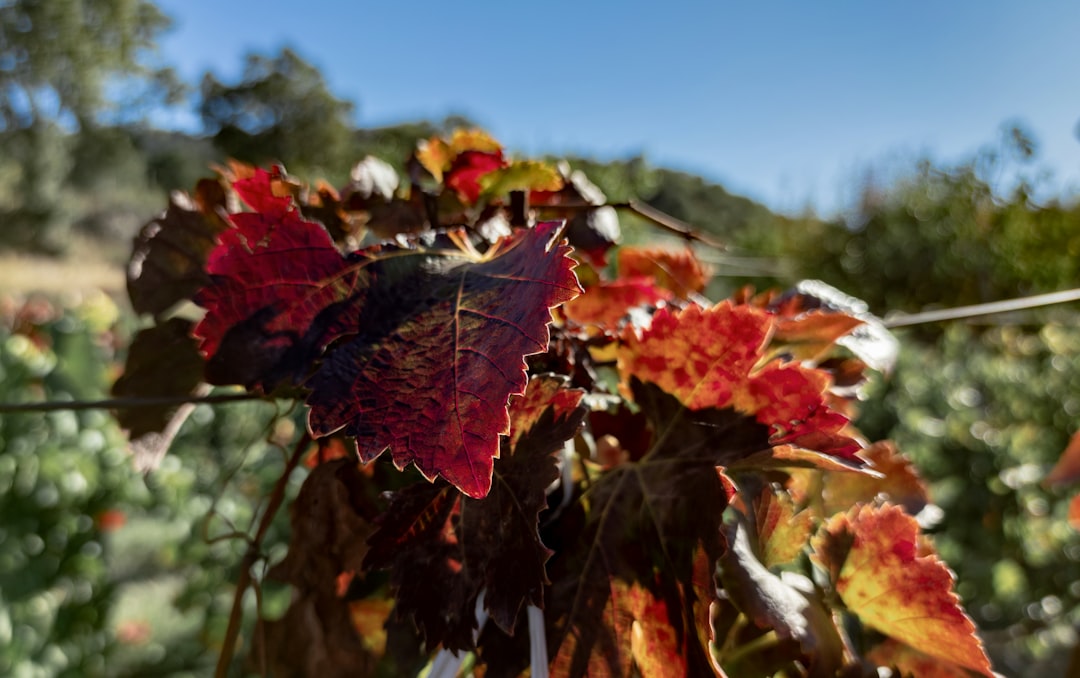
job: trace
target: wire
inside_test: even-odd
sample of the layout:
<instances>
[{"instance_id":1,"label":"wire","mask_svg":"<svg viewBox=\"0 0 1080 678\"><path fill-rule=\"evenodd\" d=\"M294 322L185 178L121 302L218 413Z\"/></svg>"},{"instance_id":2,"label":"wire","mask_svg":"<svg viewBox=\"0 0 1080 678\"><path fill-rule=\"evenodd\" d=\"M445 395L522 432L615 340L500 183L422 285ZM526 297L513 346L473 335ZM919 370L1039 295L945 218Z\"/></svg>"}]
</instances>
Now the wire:
<instances>
[{"instance_id":1,"label":"wire","mask_svg":"<svg viewBox=\"0 0 1080 678\"><path fill-rule=\"evenodd\" d=\"M1076 301L1080 301L1080 287L1068 290L980 304L942 309L912 314L894 312L887 315L882 322L889 329L982 316L999 314L1013 311L1030 309Z\"/></svg>"}]
</instances>

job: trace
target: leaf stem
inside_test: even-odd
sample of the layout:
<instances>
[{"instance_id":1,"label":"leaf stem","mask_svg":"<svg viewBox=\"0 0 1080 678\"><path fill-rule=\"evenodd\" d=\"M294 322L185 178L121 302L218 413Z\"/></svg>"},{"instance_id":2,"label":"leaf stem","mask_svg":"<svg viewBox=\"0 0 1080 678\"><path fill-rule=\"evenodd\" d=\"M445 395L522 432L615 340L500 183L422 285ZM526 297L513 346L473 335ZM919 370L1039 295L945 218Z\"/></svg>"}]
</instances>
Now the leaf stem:
<instances>
[{"instance_id":1,"label":"leaf stem","mask_svg":"<svg viewBox=\"0 0 1080 678\"><path fill-rule=\"evenodd\" d=\"M773 629L763 635L733 649L730 654L724 657L723 665L730 666L736 665L746 657L754 653L775 647L779 642L779 638Z\"/></svg>"},{"instance_id":2,"label":"leaf stem","mask_svg":"<svg viewBox=\"0 0 1080 678\"><path fill-rule=\"evenodd\" d=\"M255 533L241 562L241 567L234 595L227 628L215 672L215 678L226 678L234 654L243 614L243 597L248 587L252 584L251 569L261 557L261 543L285 497L285 492L289 478L301 460L303 453L311 443L311 435L305 432L296 445L272 491L266 509L262 515Z\"/></svg>"}]
</instances>

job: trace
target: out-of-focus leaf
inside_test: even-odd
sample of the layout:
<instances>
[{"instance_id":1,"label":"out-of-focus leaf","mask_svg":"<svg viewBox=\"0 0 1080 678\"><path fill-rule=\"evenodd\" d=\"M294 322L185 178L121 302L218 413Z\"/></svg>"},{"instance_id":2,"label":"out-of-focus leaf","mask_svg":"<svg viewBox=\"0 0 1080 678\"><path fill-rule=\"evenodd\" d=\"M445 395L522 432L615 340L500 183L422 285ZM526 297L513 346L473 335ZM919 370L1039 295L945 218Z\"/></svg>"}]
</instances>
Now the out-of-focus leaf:
<instances>
[{"instance_id":1,"label":"out-of-focus leaf","mask_svg":"<svg viewBox=\"0 0 1080 678\"><path fill-rule=\"evenodd\" d=\"M549 376L533 377L524 396L514 398L511 405L512 424L510 436L503 441L503 453L494 466L495 482L485 499L466 499L444 482L417 484L395 493L379 527L370 540L371 550L364 567L390 570L397 603L394 614L399 618L412 618L428 643L459 649L472 648L476 601L481 591L486 590L484 606L494 622L507 633L513 633L520 610L526 604L542 606L546 577L544 565L551 553L540 540L537 526L538 514L546 505L546 489L559 477L555 455L577 431L586 412L579 402L584 392L566 388L564 379Z\"/></svg>"},{"instance_id":2,"label":"out-of-focus leaf","mask_svg":"<svg viewBox=\"0 0 1080 678\"><path fill-rule=\"evenodd\" d=\"M572 298L580 292L565 246L552 242L561 225L548 222L523 231L493 246L495 253L482 258L413 256L408 276L404 283L371 292L373 304L383 304L377 311L364 311L365 317L376 318L356 338L330 352L309 382L310 427L318 437L340 430L356 438L362 460L371 461L388 449L398 469L412 463L430 480L439 474L474 499L485 496L490 486L492 463L499 449L499 435L509 433L508 396L523 393L526 385L524 356L547 350L551 308Z\"/></svg>"},{"instance_id":3,"label":"out-of-focus leaf","mask_svg":"<svg viewBox=\"0 0 1080 678\"><path fill-rule=\"evenodd\" d=\"M729 549L719 560L723 587L737 607L761 629L773 629L781 639L791 639L797 642L806 661L810 676L834 676L843 665L843 642L828 610L820 600L791 585L792 578L784 579L771 572L755 557L746 527L737 522L727 527Z\"/></svg>"},{"instance_id":4,"label":"out-of-focus leaf","mask_svg":"<svg viewBox=\"0 0 1080 678\"><path fill-rule=\"evenodd\" d=\"M372 675L376 665L376 657L366 646L354 626L349 603L337 597L318 592L308 592L294 599L285 615L279 620L262 622L261 632L255 633L248 662L252 669L262 674L292 678L312 676L339 678Z\"/></svg>"},{"instance_id":5,"label":"out-of-focus leaf","mask_svg":"<svg viewBox=\"0 0 1080 678\"><path fill-rule=\"evenodd\" d=\"M358 197L368 201L377 200L384 202L392 200L399 184L399 179L393 167L384 161L373 156L367 156L353 167L350 173L350 181L343 191L343 199L351 197Z\"/></svg>"},{"instance_id":6,"label":"out-of-focus leaf","mask_svg":"<svg viewBox=\"0 0 1080 678\"><path fill-rule=\"evenodd\" d=\"M689 248L678 251L655 247L621 247L618 252L618 269L620 278L627 277L646 276L653 277L658 285L685 299L693 294L702 292L710 276L705 268Z\"/></svg>"},{"instance_id":7,"label":"out-of-focus leaf","mask_svg":"<svg viewBox=\"0 0 1080 678\"><path fill-rule=\"evenodd\" d=\"M179 302L193 297L197 290L210 281L205 269L208 254L216 246L216 237L227 228L228 224L216 211L225 206L223 193L215 198L210 183L220 188L216 181L204 180L197 191L196 201L179 191L172 194L167 212L145 225L134 240L133 252L127 267L127 289L135 312L159 316Z\"/></svg>"},{"instance_id":8,"label":"out-of-focus leaf","mask_svg":"<svg viewBox=\"0 0 1080 678\"><path fill-rule=\"evenodd\" d=\"M639 277L608 282L604 282L588 287L581 296L564 305L563 311L568 319L583 325L594 325L603 329L614 330L632 308L643 306L652 306L673 297L668 290L656 286L652 279Z\"/></svg>"},{"instance_id":9,"label":"out-of-focus leaf","mask_svg":"<svg viewBox=\"0 0 1080 678\"><path fill-rule=\"evenodd\" d=\"M173 318L163 323L140 331L130 346L123 373L112 386L112 393L115 397L144 398L196 395L200 390L203 360L191 335L192 322L178 318ZM180 427L195 407L190 404L123 408L116 411L117 422L129 431L130 448L137 468L144 470L154 469L164 456Z\"/></svg>"},{"instance_id":10,"label":"out-of-focus leaf","mask_svg":"<svg viewBox=\"0 0 1080 678\"><path fill-rule=\"evenodd\" d=\"M456 192L459 199L466 205L473 205L479 200L483 191L482 179L508 165L501 152L483 152L470 150L461 153L455 157L450 167L444 174L444 180L447 187Z\"/></svg>"},{"instance_id":11,"label":"out-of-focus leaf","mask_svg":"<svg viewBox=\"0 0 1080 678\"><path fill-rule=\"evenodd\" d=\"M492 198L504 198L512 191L527 191L534 190L555 191L562 188L563 181L556 169L545 163L537 161L516 161L507 166L499 168L480 177L478 181L482 195Z\"/></svg>"},{"instance_id":12,"label":"out-of-focus leaf","mask_svg":"<svg viewBox=\"0 0 1080 678\"><path fill-rule=\"evenodd\" d=\"M758 538L761 548L762 562L767 568L788 563L794 560L808 543L813 523L813 514L806 510L796 512L794 504L790 496L784 491L775 491L770 487L765 487L754 502L754 513Z\"/></svg>"},{"instance_id":13,"label":"out-of-focus leaf","mask_svg":"<svg viewBox=\"0 0 1080 678\"><path fill-rule=\"evenodd\" d=\"M374 530L372 523L378 510L371 500L368 480L354 459L339 459L321 464L311 471L292 506L291 515L292 533L287 556L271 570L270 577L293 584L302 591L315 591L336 596L336 578L344 572L360 571L367 551L366 539Z\"/></svg>"},{"instance_id":14,"label":"out-of-focus leaf","mask_svg":"<svg viewBox=\"0 0 1080 678\"><path fill-rule=\"evenodd\" d=\"M896 640L889 638L872 648L866 655L866 659L878 666L899 669L901 676L911 676L919 678L968 678L971 674L960 666L921 652Z\"/></svg>"},{"instance_id":15,"label":"out-of-focus leaf","mask_svg":"<svg viewBox=\"0 0 1080 678\"><path fill-rule=\"evenodd\" d=\"M1043 482L1049 486L1068 484L1080 479L1080 430L1071 437L1066 449L1062 453L1057 462Z\"/></svg>"},{"instance_id":16,"label":"out-of-focus leaf","mask_svg":"<svg viewBox=\"0 0 1080 678\"><path fill-rule=\"evenodd\" d=\"M963 610L958 597L952 590L953 578L946 565L932 552L920 555L920 550L927 545L918 541L918 523L898 506L877 507L864 505L832 518L813 540L815 558L830 574L836 591L848 609L868 625L929 655L952 662L988 676L992 675L989 662L973 623Z\"/></svg>"},{"instance_id":17,"label":"out-of-focus leaf","mask_svg":"<svg viewBox=\"0 0 1080 678\"><path fill-rule=\"evenodd\" d=\"M824 515L829 516L837 512L845 511L858 504L885 500L903 507L909 515L915 516L930 502L926 487L912 463L890 441L879 441L859 453L879 475L844 473L828 473L824 475L822 498Z\"/></svg>"}]
</instances>

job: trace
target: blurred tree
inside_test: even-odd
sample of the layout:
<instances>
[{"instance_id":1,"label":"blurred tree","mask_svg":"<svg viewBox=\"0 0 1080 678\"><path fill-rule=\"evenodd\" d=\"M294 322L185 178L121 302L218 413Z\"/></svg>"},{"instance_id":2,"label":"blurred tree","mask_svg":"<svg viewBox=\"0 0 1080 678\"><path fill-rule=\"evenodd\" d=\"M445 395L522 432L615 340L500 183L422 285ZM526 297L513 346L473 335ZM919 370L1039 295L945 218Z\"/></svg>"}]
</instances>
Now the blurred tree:
<instances>
[{"instance_id":1,"label":"blurred tree","mask_svg":"<svg viewBox=\"0 0 1080 678\"><path fill-rule=\"evenodd\" d=\"M310 177L321 175L340 179L347 175L351 163L357 159L351 119L354 108L352 103L336 98L329 90L320 72L287 47L273 57L256 54L248 54L242 79L234 85L222 83L213 74L207 73L202 82L200 112L207 132L213 135L215 145L228 155L242 161L255 163L282 162L292 172Z\"/></svg>"},{"instance_id":2,"label":"blurred tree","mask_svg":"<svg viewBox=\"0 0 1080 678\"><path fill-rule=\"evenodd\" d=\"M106 86L124 85L128 96L134 89L172 96L177 94L180 88L171 70L152 64L154 41L170 22L155 5L144 0L10 0L0 4L0 147L12 167L2 177L8 183L0 192L12 198L0 204L0 244L48 252L61 250L70 220L59 196L70 165L69 132L91 128L114 107Z\"/></svg>"}]
</instances>

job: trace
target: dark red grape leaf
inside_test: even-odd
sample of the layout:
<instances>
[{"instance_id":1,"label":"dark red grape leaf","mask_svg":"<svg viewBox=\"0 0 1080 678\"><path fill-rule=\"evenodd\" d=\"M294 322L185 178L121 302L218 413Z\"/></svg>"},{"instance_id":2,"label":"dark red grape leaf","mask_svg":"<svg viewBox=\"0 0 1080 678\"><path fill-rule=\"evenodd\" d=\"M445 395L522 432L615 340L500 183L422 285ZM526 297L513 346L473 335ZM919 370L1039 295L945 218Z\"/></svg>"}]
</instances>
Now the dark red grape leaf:
<instances>
[{"instance_id":1,"label":"dark red grape leaf","mask_svg":"<svg viewBox=\"0 0 1080 678\"><path fill-rule=\"evenodd\" d=\"M724 589L738 608L760 629L773 629L781 639L791 639L798 643L811 677L833 677L843 665L843 642L829 611L819 599L792 585L796 580L790 573L783 578L769 571L756 557L750 539L750 532L740 520L727 527L729 549L720 559L721 578ZM806 582L808 589L813 590L812 583Z\"/></svg>"},{"instance_id":2,"label":"dark red grape leaf","mask_svg":"<svg viewBox=\"0 0 1080 678\"><path fill-rule=\"evenodd\" d=\"M580 293L566 246L551 242L559 235L560 223L548 222L521 231L493 246L494 253L481 258L418 256L398 258L408 277L399 284L372 289L362 317L373 319L356 338L332 350L307 384L311 388L309 426L317 437L341 430L356 438L362 460L371 461L388 449L398 469L413 462L428 479L441 476L473 498L482 498L490 488L492 463L499 450L499 435L509 433L508 396L523 393L526 385L524 356L547 350L551 309Z\"/></svg>"},{"instance_id":3,"label":"dark red grape leaf","mask_svg":"<svg viewBox=\"0 0 1080 678\"><path fill-rule=\"evenodd\" d=\"M177 192L171 196L169 206L165 214L145 225L134 240L133 250L127 269L127 289L134 310L139 314L148 313L158 317L182 300L189 299L210 280L205 268L207 257L216 244L216 237L229 226L218 210L224 210L224 194L216 180L205 180L200 183L194 200L185 194Z\"/></svg>"},{"instance_id":4,"label":"dark red grape leaf","mask_svg":"<svg viewBox=\"0 0 1080 678\"><path fill-rule=\"evenodd\" d=\"M586 494L568 508L548 543L557 552L548 565L552 583L548 593L546 613L550 656L562 656L568 676L595 675L596 666L606 666L611 675L621 675L627 661L625 644L620 644L620 631L605 614L611 604L612 591L619 585L644 587L664 608L690 675L709 675L711 665L696 628L695 557L700 550L711 565L724 549L720 526L728 498L718 468L768 447L768 429L750 417L729 409L688 410L675 398L653 385L631 380L634 400L651 422L654 447L639 460L616 467L594 481Z\"/></svg>"},{"instance_id":5,"label":"dark red grape leaf","mask_svg":"<svg viewBox=\"0 0 1080 678\"><path fill-rule=\"evenodd\" d=\"M546 506L546 490L560 476L555 462L564 442L575 435L586 412L580 404L583 392L565 388L565 379L549 376L533 377L525 395L511 401L512 432L503 442L503 453L494 465L494 484L484 499L466 498L445 482L415 484L393 494L390 505L370 541L371 551L365 562L366 569L389 569L396 600L395 614L399 618L412 618L430 646L440 643L451 649L472 649L476 602L481 591L485 591L484 606L494 622L510 635L523 604L542 606L544 586L547 582L544 565L550 554L538 535L538 515Z\"/></svg>"},{"instance_id":6,"label":"dark red grape leaf","mask_svg":"<svg viewBox=\"0 0 1080 678\"><path fill-rule=\"evenodd\" d=\"M292 204L292 198L276 196L271 173L256 169L253 176L235 182L233 186L246 203L262 211L230 215L234 227L221 234L219 245L210 253L206 267L213 281L200 290L195 300L208 311L194 331L201 340L200 348L207 358L206 378L211 383L224 384L238 383L268 391L284 380L299 382L324 346L342 334L355 330L356 312L362 302L369 274L357 263L346 260L337 249L327 231L317 223L304 220Z\"/></svg>"}]
</instances>

